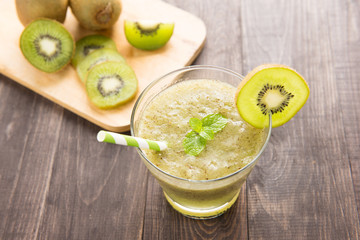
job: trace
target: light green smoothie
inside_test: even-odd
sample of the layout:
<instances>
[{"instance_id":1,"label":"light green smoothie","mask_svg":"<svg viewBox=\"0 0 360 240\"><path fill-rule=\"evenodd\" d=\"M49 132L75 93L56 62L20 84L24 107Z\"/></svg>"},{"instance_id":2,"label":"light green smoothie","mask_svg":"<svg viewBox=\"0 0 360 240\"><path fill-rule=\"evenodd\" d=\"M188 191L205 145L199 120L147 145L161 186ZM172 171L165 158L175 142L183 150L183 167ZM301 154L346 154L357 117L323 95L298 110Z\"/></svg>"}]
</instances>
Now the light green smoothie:
<instances>
[{"instance_id":1,"label":"light green smoothie","mask_svg":"<svg viewBox=\"0 0 360 240\"><path fill-rule=\"evenodd\" d=\"M206 180L220 178L237 171L247 165L256 156L263 145L266 137L263 129L257 129L244 122L240 117L235 105L234 99L236 88L226 83L220 81L203 79L205 80L191 80L178 83L172 86L160 93L151 101L142 114L138 129L138 136L159 141L166 141L169 147L164 151L159 152L151 150L143 150L150 161L162 170L172 175L182 178L194 180ZM214 139L207 141L206 148L197 156L192 156L185 153L183 145L183 140L187 133L191 131L189 124L190 118L197 118L201 119L210 114L215 114L219 113L228 119L228 123L220 132L216 133Z\"/></svg>"}]
</instances>

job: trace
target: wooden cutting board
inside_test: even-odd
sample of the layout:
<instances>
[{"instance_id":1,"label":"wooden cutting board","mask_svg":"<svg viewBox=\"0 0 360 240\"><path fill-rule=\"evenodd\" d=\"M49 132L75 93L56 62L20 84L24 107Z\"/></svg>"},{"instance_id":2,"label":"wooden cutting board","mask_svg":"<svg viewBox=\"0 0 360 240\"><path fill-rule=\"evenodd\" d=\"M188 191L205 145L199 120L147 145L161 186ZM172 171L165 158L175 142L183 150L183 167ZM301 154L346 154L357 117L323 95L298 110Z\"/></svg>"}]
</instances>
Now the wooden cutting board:
<instances>
[{"instance_id":1,"label":"wooden cutting board","mask_svg":"<svg viewBox=\"0 0 360 240\"><path fill-rule=\"evenodd\" d=\"M18 19L14 1L2 1L0 12L0 72L8 77L56 103L95 124L107 130L121 132L129 130L130 126L130 115L135 102L142 90L152 81L168 72L184 66L190 65L200 52L204 44L206 36L206 29L202 20L185 11L158 0L147 1L143 0L123 0L123 10L121 16L111 31L96 32L112 38L116 43L119 51L126 59L129 65L134 69L139 81L139 90L134 100L118 108L111 110L101 110L92 105L87 97L84 85L79 80L73 67L69 65L59 72L50 74L41 72L28 63L21 53L19 46L19 38L24 28ZM175 29L172 37L165 47L154 51L146 51L138 50L129 45L123 33L123 23L124 19L136 20L141 19L146 19L175 22ZM69 8L64 25L74 37L75 41L84 36L97 33L82 29Z\"/></svg>"}]
</instances>

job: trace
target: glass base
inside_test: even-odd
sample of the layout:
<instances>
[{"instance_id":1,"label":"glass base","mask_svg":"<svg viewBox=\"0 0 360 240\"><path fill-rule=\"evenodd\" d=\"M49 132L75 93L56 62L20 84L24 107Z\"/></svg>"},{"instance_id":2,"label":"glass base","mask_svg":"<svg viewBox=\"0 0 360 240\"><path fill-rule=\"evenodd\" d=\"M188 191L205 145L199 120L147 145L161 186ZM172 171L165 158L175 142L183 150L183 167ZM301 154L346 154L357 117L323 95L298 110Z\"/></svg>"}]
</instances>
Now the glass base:
<instances>
[{"instance_id":1,"label":"glass base","mask_svg":"<svg viewBox=\"0 0 360 240\"><path fill-rule=\"evenodd\" d=\"M186 207L181 205L173 200L164 192L165 197L172 207L183 215L190 218L197 219L204 219L202 220L214 218L219 216L226 212L236 201L239 195L240 190L230 201L218 207L209 209L195 209Z\"/></svg>"}]
</instances>

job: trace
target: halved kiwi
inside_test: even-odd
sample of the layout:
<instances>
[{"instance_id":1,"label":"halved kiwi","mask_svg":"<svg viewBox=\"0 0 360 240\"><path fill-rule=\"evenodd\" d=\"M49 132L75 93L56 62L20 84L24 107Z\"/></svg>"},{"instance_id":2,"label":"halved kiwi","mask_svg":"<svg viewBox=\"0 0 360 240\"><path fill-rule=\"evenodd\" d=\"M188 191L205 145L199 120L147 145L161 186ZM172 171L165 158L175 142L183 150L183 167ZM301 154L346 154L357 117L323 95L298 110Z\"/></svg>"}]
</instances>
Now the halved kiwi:
<instances>
[{"instance_id":1,"label":"halved kiwi","mask_svg":"<svg viewBox=\"0 0 360 240\"><path fill-rule=\"evenodd\" d=\"M108 61L97 65L92 68L87 75L86 86L87 93L89 98L94 105L100 108L105 109L113 108L125 103L130 100L134 97L137 91L138 83L136 76L132 68L125 63Z\"/></svg>"},{"instance_id":2,"label":"halved kiwi","mask_svg":"<svg viewBox=\"0 0 360 240\"><path fill-rule=\"evenodd\" d=\"M174 23L166 23L150 21L135 21L125 20L124 25L125 36L130 44L136 48L144 50L154 50L160 48L166 44L172 36L174 28Z\"/></svg>"},{"instance_id":3,"label":"halved kiwi","mask_svg":"<svg viewBox=\"0 0 360 240\"><path fill-rule=\"evenodd\" d=\"M80 79L85 83L87 74L90 70L94 66L103 62L110 61L115 61L119 62L126 63L126 61L122 55L115 50L113 49L104 48L102 49L96 50L91 53L86 57L77 65L76 70Z\"/></svg>"},{"instance_id":4,"label":"halved kiwi","mask_svg":"<svg viewBox=\"0 0 360 240\"><path fill-rule=\"evenodd\" d=\"M75 54L72 60L72 65L76 68L79 63L88 55L93 51L99 49L106 48L110 48L116 50L117 50L117 48L115 42L110 38L103 35L96 34L94 35L89 35L82 38L76 42L76 47Z\"/></svg>"},{"instance_id":5,"label":"halved kiwi","mask_svg":"<svg viewBox=\"0 0 360 240\"><path fill-rule=\"evenodd\" d=\"M42 71L52 73L50 72L55 72L61 69L69 63L74 53L75 43L70 33L57 21L48 19L39 19L30 23L23 31L20 38L20 47L23 54L28 61L35 67Z\"/></svg>"},{"instance_id":6,"label":"halved kiwi","mask_svg":"<svg viewBox=\"0 0 360 240\"><path fill-rule=\"evenodd\" d=\"M249 73L239 85L236 96L236 104L241 117L248 123L257 128L264 128L268 122L267 114L272 113L272 127L277 127L282 125L289 121L301 108L307 100L309 95L309 88L303 77L294 70L284 65L272 64L265 64L256 68Z\"/></svg>"}]
</instances>

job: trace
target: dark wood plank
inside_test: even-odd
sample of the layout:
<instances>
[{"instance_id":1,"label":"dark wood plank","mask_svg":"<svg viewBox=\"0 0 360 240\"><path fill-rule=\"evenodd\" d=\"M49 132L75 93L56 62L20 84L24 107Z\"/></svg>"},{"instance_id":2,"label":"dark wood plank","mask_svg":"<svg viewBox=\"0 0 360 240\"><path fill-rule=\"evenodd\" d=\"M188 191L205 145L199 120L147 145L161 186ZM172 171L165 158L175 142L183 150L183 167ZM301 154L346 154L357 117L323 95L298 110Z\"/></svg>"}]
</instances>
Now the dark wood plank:
<instances>
[{"instance_id":1,"label":"dark wood plank","mask_svg":"<svg viewBox=\"0 0 360 240\"><path fill-rule=\"evenodd\" d=\"M36 95L27 89L16 84L2 75L0 75L0 113L0 126L3 130L0 136L0 202L0 239L3 236L7 220L11 209L11 205L17 186L20 175L20 170L22 166L25 152L24 148L27 144L29 137L30 129L29 127L30 123L28 109L31 113L35 107L36 99ZM13 97L11 96L23 96L21 97ZM14 108L19 111L13 111ZM10 105L9 99L12 100Z\"/></svg>"},{"instance_id":2,"label":"dark wood plank","mask_svg":"<svg viewBox=\"0 0 360 240\"><path fill-rule=\"evenodd\" d=\"M145 167L137 156L135 149L121 146L97 142L96 137L99 128L77 117L66 111L64 123L61 128L62 134L56 155L50 187L42 220L39 231L39 239L60 239L64 236L68 239L141 239L144 213L147 175Z\"/></svg>"},{"instance_id":3,"label":"dark wood plank","mask_svg":"<svg viewBox=\"0 0 360 240\"><path fill-rule=\"evenodd\" d=\"M105 239L116 239L124 237L124 239L141 239L143 226L147 173L134 148L121 147L109 144L101 144L96 141L96 134L99 128L78 117L6 78L1 75L0 92L2 97L1 112L1 123L6 132L0 137L1 149L1 170L0 179L1 203L0 239ZM19 111L13 111L14 107ZM63 120L63 110L65 115Z\"/></svg>"},{"instance_id":4,"label":"dark wood plank","mask_svg":"<svg viewBox=\"0 0 360 240\"><path fill-rule=\"evenodd\" d=\"M333 36L334 39L338 39L338 35L342 37L338 40L333 42L334 46L337 50L335 54L338 60L334 66L337 85L341 107L340 113L342 116L346 140L346 150L350 162L354 188L356 195L358 212L360 208L360 123L360 69L360 31L359 27L360 19L360 12L355 10L360 8L360 1L350 1L346 4L339 4L342 14L341 16L337 15L337 18L333 19L332 23L336 26ZM341 26L334 23L340 21L342 22Z\"/></svg>"},{"instance_id":5,"label":"dark wood plank","mask_svg":"<svg viewBox=\"0 0 360 240\"><path fill-rule=\"evenodd\" d=\"M152 176L149 176L149 185L147 197L147 201L144 226L144 235L143 239L227 239L247 239L247 211L245 185L241 190L239 198L232 208L222 215L214 219L204 220L196 220L185 217L173 209L166 201L162 191L156 181Z\"/></svg>"},{"instance_id":6,"label":"dark wood plank","mask_svg":"<svg viewBox=\"0 0 360 240\"><path fill-rule=\"evenodd\" d=\"M9 177L15 177L10 181L1 183L5 188L11 187L11 191L5 191L6 197L2 199L7 201L4 206L4 210L1 225L1 238L6 239L32 239L36 237L40 220L44 211L54 159L60 133L60 126L62 121L63 109L47 100L26 90L16 84L10 84L8 80L1 76L2 80L1 91L4 95L11 93L7 97L2 99L5 103L0 105L3 107L1 116L8 115L12 117L2 119L1 123L3 129L7 129L7 134L0 136L2 146L1 163L2 175L5 179ZM24 104L24 106L15 111L12 102L19 104ZM12 160L17 165L15 169L13 166Z\"/></svg>"},{"instance_id":7,"label":"dark wood plank","mask_svg":"<svg viewBox=\"0 0 360 240\"><path fill-rule=\"evenodd\" d=\"M278 129L274 129L272 138L263 159L254 170L248 181L248 193L249 239L357 239L359 235L359 222L350 170L349 157L346 151L346 140L342 125L343 120L340 103L334 66L344 60L335 57L338 50L333 47L342 45L340 34L347 34L342 32L335 32L333 25L338 30L345 28L346 22L337 20L343 15L340 1L324 2L284 1L280 4L276 1L267 1L255 2L245 0L242 11L244 44L245 69L250 69L264 62L277 62L292 66L305 76L310 86L311 92L308 103L288 124Z\"/></svg>"}]
</instances>

